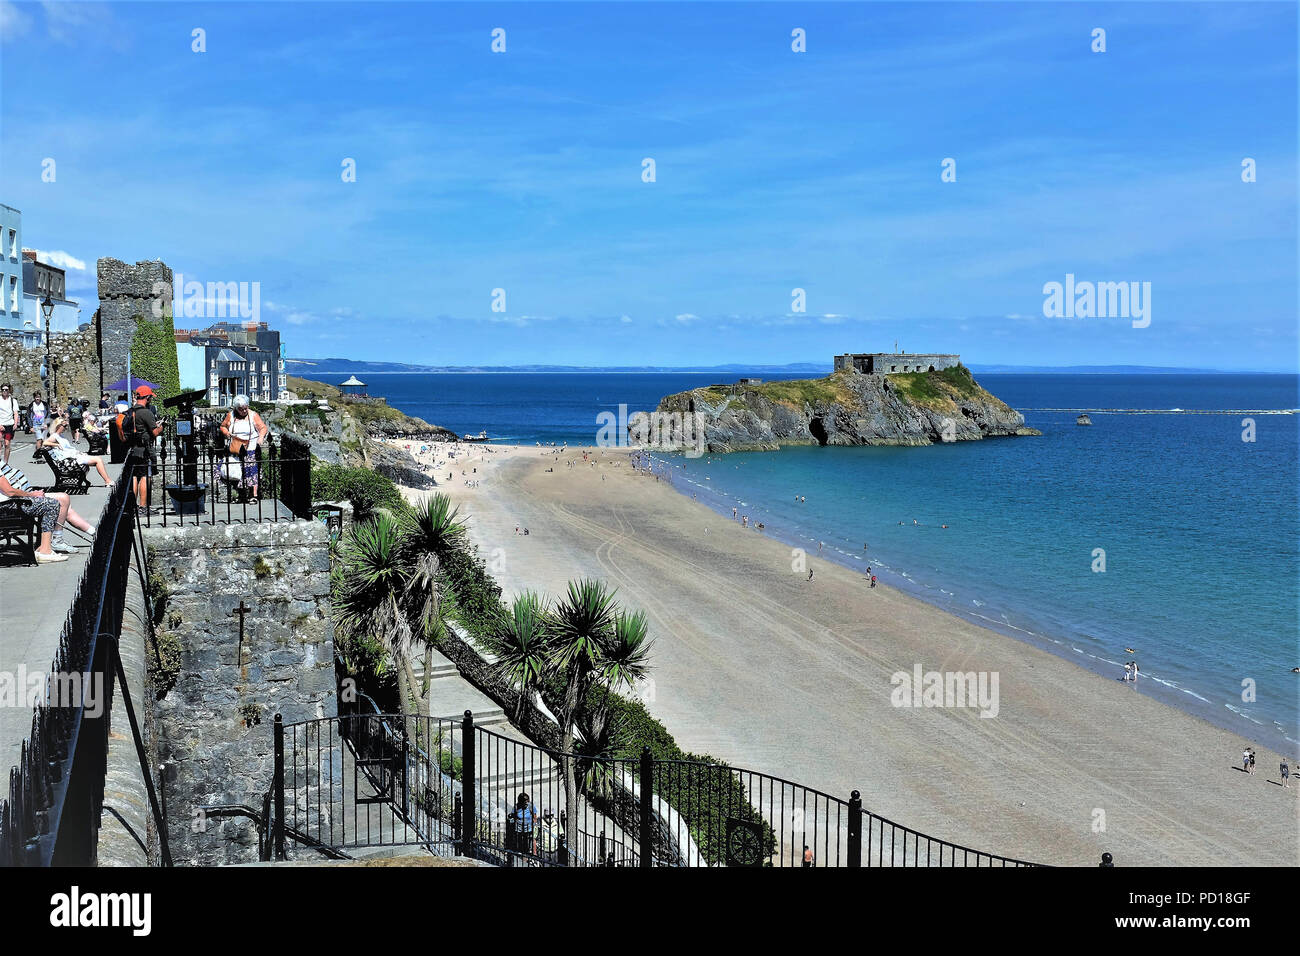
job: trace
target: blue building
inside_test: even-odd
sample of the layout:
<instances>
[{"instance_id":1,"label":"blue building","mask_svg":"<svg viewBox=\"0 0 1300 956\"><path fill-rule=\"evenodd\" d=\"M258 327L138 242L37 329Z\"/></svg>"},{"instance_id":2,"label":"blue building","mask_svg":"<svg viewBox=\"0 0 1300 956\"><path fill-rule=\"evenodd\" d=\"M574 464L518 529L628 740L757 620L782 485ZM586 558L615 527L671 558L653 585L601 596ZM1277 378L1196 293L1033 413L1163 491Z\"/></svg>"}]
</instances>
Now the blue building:
<instances>
[{"instance_id":1,"label":"blue building","mask_svg":"<svg viewBox=\"0 0 1300 956\"><path fill-rule=\"evenodd\" d=\"M0 203L0 329L21 331L24 327L24 296L21 221L21 211Z\"/></svg>"}]
</instances>

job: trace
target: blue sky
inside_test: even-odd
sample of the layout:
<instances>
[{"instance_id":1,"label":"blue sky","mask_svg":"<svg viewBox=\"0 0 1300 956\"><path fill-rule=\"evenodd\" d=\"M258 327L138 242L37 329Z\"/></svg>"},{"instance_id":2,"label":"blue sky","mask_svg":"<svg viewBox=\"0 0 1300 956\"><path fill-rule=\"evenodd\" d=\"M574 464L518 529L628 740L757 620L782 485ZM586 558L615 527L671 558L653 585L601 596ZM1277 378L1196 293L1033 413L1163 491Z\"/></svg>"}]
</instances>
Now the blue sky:
<instances>
[{"instance_id":1,"label":"blue sky","mask_svg":"<svg viewBox=\"0 0 1300 956\"><path fill-rule=\"evenodd\" d=\"M959 351L970 364L1127 364L1297 370L1296 13L1295 4L1124 3L555 4L220 3L0 4L0 201L24 211L24 245L63 255L72 295L93 307L95 258L162 259L191 280L260 283L262 317L283 330L290 355L440 364L680 365L825 361L840 351ZM1080 280L1151 282L1151 325L1136 330L1129 319L1045 318L1043 286L1070 273ZM1256 160L1258 182L1241 182L1242 158ZM1107 29L1105 54L1090 51L1093 28ZM957 182L941 183L941 161L956 159ZM193 28L206 30L207 53L191 52ZM806 30L807 53L791 52L793 28ZM506 29L506 53L491 53L491 32ZM343 158L356 159L357 182L341 181ZM642 183L643 158L655 159L657 182ZM45 157L57 161L55 183L40 180ZM806 290L806 313L792 310L793 288ZM505 289L506 312L491 311L495 288Z\"/></svg>"}]
</instances>

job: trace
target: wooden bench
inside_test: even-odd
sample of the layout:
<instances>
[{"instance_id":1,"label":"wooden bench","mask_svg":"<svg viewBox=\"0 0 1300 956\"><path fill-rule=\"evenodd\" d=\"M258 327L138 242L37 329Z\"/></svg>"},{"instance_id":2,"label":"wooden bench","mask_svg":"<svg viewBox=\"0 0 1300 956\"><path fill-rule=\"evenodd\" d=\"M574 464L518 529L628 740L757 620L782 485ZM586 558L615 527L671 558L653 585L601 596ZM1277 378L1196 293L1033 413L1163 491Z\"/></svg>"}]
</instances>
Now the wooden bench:
<instances>
[{"instance_id":1,"label":"wooden bench","mask_svg":"<svg viewBox=\"0 0 1300 956\"><path fill-rule=\"evenodd\" d=\"M23 511L16 499L0 502L0 543L9 544L16 543L20 546L25 546L30 553L30 563L36 563L36 551L38 536L38 526L37 519Z\"/></svg>"},{"instance_id":2,"label":"wooden bench","mask_svg":"<svg viewBox=\"0 0 1300 956\"><path fill-rule=\"evenodd\" d=\"M80 464L72 458L56 459L47 448L40 448L37 453L36 460L43 460L50 468L56 479L55 485L49 490L71 494L86 494L91 486L87 475L91 466Z\"/></svg>"}]
</instances>

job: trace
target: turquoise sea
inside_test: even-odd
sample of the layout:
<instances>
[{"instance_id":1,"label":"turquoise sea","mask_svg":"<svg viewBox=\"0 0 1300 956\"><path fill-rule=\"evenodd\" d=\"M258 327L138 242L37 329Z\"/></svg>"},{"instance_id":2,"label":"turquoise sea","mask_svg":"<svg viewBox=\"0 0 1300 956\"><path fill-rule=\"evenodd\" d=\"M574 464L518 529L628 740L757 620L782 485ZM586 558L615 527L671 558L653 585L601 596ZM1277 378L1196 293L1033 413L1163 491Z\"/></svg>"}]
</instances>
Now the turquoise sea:
<instances>
[{"instance_id":1,"label":"turquoise sea","mask_svg":"<svg viewBox=\"0 0 1300 956\"><path fill-rule=\"evenodd\" d=\"M882 581L1118 679L1131 656L1142 666L1139 688L1263 745L1295 753L1300 731L1300 633L1299 416L1240 412L1298 408L1297 375L1136 375L978 374L981 384L1020 411L1043 436L914 448L798 448L697 458L663 456L675 486L729 516L733 506L817 559L874 568ZM370 388L404 411L463 433L484 430L500 441L594 443L599 411L652 409L661 396L718 378L696 373L370 375ZM1091 412L1092 427L1075 425L1075 408L1184 410L1173 414ZM1243 441L1246 417L1254 421L1254 441ZM1094 571L1097 549L1104 549L1105 571ZM1196 410L1233 410L1233 414L1189 414Z\"/></svg>"}]
</instances>

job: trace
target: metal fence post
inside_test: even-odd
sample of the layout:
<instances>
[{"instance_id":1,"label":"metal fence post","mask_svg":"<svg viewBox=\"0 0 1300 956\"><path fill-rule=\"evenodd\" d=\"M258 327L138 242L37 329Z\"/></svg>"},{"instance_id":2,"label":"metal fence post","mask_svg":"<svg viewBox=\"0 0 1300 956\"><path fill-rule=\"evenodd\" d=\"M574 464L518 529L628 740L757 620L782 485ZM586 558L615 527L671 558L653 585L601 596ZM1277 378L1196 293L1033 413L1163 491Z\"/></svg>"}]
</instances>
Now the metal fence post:
<instances>
[{"instance_id":1,"label":"metal fence post","mask_svg":"<svg viewBox=\"0 0 1300 956\"><path fill-rule=\"evenodd\" d=\"M477 802L476 797L475 734L472 711L466 709L462 723L462 787L461 856L472 856L473 845L476 837L476 814Z\"/></svg>"},{"instance_id":2,"label":"metal fence post","mask_svg":"<svg viewBox=\"0 0 1300 956\"><path fill-rule=\"evenodd\" d=\"M849 802L849 810L847 848L848 857L847 866L851 868L860 868L862 864L862 803L860 791L854 789L851 794Z\"/></svg>"},{"instance_id":3,"label":"metal fence post","mask_svg":"<svg viewBox=\"0 0 1300 956\"><path fill-rule=\"evenodd\" d=\"M640 781L640 818L639 822L640 864L642 868L652 867L653 848L652 831L652 818L654 770L654 763L649 747L643 747L640 759L639 777Z\"/></svg>"},{"instance_id":4,"label":"metal fence post","mask_svg":"<svg viewBox=\"0 0 1300 956\"><path fill-rule=\"evenodd\" d=\"M285 845L284 756L284 727L281 713L276 713L274 719L274 766L273 783L275 807L275 816L273 832L273 844L275 857L278 861L286 859Z\"/></svg>"},{"instance_id":5,"label":"metal fence post","mask_svg":"<svg viewBox=\"0 0 1300 956\"><path fill-rule=\"evenodd\" d=\"M402 780L401 808L404 817L408 815L408 793L409 789L408 785L409 775L409 740L404 733L402 741L401 766Z\"/></svg>"}]
</instances>

